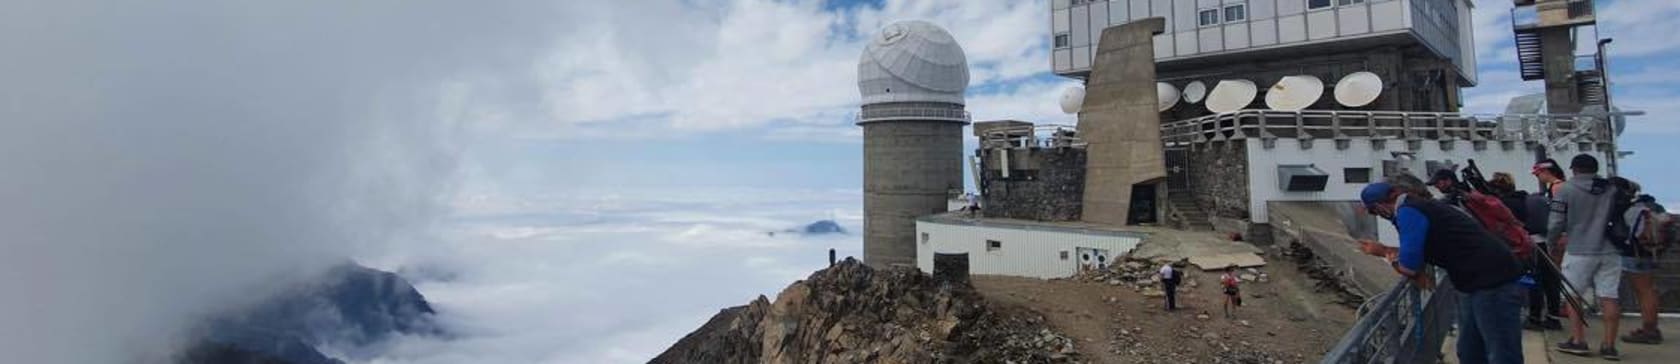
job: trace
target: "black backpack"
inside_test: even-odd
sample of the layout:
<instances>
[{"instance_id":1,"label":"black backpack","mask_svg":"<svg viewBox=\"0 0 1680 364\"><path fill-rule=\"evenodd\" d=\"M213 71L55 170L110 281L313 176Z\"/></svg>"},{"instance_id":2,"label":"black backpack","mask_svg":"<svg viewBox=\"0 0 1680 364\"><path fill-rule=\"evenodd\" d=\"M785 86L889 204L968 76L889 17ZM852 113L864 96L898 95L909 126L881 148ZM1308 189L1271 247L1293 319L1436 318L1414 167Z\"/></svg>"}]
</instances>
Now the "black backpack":
<instances>
[{"instance_id":1,"label":"black backpack","mask_svg":"<svg viewBox=\"0 0 1680 364\"><path fill-rule=\"evenodd\" d=\"M1594 179L1592 189L1599 190L1606 188L1615 188L1611 193L1612 201L1605 231L1605 237L1611 244L1625 253L1632 253L1634 248L1630 243L1632 234L1630 222L1625 220L1625 214L1634 204L1638 196L1631 181L1621 177L1611 177L1607 179L1598 178Z\"/></svg>"}]
</instances>

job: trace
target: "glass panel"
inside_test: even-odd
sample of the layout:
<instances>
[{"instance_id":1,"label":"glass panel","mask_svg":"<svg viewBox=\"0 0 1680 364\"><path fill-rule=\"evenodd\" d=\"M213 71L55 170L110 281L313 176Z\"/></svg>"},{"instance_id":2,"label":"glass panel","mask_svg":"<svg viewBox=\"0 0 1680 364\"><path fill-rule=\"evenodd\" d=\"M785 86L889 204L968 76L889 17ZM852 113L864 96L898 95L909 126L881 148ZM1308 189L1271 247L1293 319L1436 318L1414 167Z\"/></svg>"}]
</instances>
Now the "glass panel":
<instances>
[{"instance_id":1,"label":"glass panel","mask_svg":"<svg viewBox=\"0 0 1680 364\"><path fill-rule=\"evenodd\" d=\"M1246 19L1246 9L1245 5L1238 4L1225 7L1224 12L1224 22L1232 22L1241 21Z\"/></svg>"},{"instance_id":2,"label":"glass panel","mask_svg":"<svg viewBox=\"0 0 1680 364\"><path fill-rule=\"evenodd\" d=\"M1332 4L1331 0L1307 0L1308 8L1311 9L1316 9L1330 7Z\"/></svg>"}]
</instances>

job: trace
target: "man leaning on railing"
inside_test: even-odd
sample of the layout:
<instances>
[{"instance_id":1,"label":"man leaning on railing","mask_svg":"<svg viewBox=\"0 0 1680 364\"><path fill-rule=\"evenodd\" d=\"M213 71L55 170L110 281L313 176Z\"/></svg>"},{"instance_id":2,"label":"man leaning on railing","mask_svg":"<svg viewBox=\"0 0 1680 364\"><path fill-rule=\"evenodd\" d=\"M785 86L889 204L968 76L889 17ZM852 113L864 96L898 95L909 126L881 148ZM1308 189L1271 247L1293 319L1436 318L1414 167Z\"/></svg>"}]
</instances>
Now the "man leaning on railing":
<instances>
[{"instance_id":1,"label":"man leaning on railing","mask_svg":"<svg viewBox=\"0 0 1680 364\"><path fill-rule=\"evenodd\" d=\"M1387 252L1372 252L1380 249L1367 246L1367 251L1393 257L1392 262L1395 272L1413 279L1419 287L1428 288L1430 284L1428 275L1419 273L1426 263L1445 269L1453 287L1460 292L1458 325L1460 332L1456 346L1459 362L1466 364L1495 363L1522 363L1521 333L1522 325L1520 310L1526 302L1518 281L1524 272L1521 264L1506 245L1469 216L1439 202L1409 195L1406 188L1397 187L1388 181L1368 184L1361 193L1361 200L1371 213L1391 221L1399 232L1400 240L1398 248Z\"/></svg>"}]
</instances>

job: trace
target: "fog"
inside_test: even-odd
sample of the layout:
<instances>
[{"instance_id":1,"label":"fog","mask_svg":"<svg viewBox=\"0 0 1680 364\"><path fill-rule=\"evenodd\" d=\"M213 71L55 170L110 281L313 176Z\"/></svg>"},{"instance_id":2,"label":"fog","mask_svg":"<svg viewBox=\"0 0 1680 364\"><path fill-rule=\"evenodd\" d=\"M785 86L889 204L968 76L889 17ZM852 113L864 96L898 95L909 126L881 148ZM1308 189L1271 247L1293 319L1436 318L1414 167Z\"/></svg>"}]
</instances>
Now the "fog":
<instances>
[{"instance_id":1,"label":"fog","mask_svg":"<svg viewBox=\"0 0 1680 364\"><path fill-rule=\"evenodd\" d=\"M476 2L438 1L111 2L5 1L0 18L0 260L0 350L9 362L102 363L160 360L179 345L184 332L200 317L255 298L289 278L399 242L426 239L451 188L462 127L479 114L518 111L517 84L491 70L520 69L533 55L523 45L543 43L563 10L541 7L517 9Z\"/></svg>"}]
</instances>

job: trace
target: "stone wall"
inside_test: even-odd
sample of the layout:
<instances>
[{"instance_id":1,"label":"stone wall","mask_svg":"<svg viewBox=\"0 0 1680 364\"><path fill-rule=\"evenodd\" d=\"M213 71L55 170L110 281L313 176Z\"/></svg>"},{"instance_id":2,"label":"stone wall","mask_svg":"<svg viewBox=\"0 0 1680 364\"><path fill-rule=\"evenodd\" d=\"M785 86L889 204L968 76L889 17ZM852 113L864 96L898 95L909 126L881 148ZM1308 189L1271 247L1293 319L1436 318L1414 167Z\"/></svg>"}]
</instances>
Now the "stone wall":
<instances>
[{"instance_id":1,"label":"stone wall","mask_svg":"<svg viewBox=\"0 0 1680 364\"><path fill-rule=\"evenodd\" d=\"M987 217L1009 218L1042 221L1075 221L1081 218L1086 156L1085 148L1009 148L1011 173L1009 178L1002 177L1000 154L1002 149L983 149L978 152L981 157L981 189L983 205L982 214Z\"/></svg>"},{"instance_id":2,"label":"stone wall","mask_svg":"<svg viewBox=\"0 0 1680 364\"><path fill-rule=\"evenodd\" d=\"M1245 144L1241 142L1205 144L1189 151L1188 166L1190 172L1189 183L1199 206L1209 213L1209 216L1238 219L1250 219L1249 202L1247 156Z\"/></svg>"}]
</instances>

